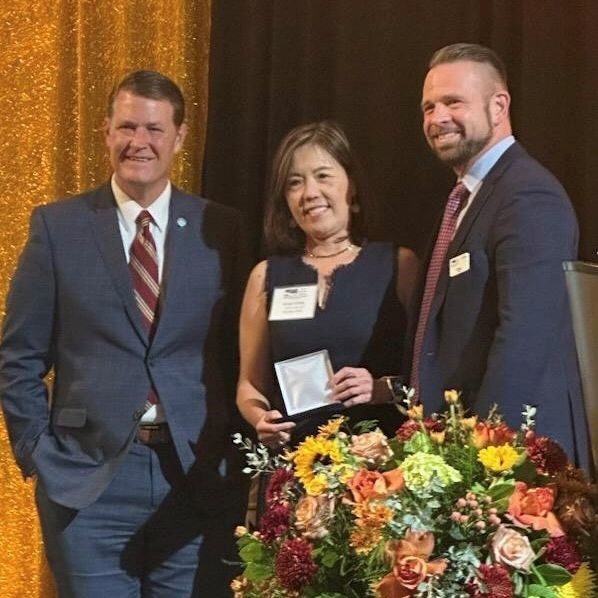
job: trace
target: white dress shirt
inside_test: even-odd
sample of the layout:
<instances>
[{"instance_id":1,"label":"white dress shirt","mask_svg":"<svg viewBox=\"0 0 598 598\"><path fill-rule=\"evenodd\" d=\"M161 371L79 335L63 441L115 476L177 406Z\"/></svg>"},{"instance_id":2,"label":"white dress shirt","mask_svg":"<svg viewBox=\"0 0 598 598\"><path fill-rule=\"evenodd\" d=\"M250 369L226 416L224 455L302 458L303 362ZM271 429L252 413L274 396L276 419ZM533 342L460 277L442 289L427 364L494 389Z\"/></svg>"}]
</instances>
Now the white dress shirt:
<instances>
[{"instance_id":1,"label":"white dress shirt","mask_svg":"<svg viewBox=\"0 0 598 598\"><path fill-rule=\"evenodd\" d=\"M461 179L461 180L470 193L466 204L459 213L456 229L460 225L467 211L471 205L481 186L485 177L502 155L515 141L512 135L501 140L484 153L472 166L469 170Z\"/></svg>"},{"instance_id":2,"label":"white dress shirt","mask_svg":"<svg viewBox=\"0 0 598 598\"><path fill-rule=\"evenodd\" d=\"M130 259L130 249L137 232L136 220L140 213L145 209L150 213L154 221L150 226L150 230L155 242L158 261L159 279L161 283L164 260L165 241L169 215L169 208L171 196L171 184L169 180L164 190L148 208L143 208L135 201L128 197L124 191L117 184L112 175L111 186L117 205L117 216L127 264ZM162 404L158 403L157 405L152 405L143 415L139 421L143 424L156 424L166 422Z\"/></svg>"}]
</instances>

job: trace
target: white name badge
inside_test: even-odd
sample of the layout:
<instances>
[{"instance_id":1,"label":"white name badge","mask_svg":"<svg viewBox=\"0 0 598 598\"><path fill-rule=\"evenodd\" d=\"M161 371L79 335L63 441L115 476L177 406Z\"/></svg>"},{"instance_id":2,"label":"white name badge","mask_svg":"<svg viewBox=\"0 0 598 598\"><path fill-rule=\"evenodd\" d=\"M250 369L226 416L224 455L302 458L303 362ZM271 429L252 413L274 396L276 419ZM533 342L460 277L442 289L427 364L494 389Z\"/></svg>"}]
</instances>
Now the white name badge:
<instances>
[{"instance_id":1,"label":"white name badge","mask_svg":"<svg viewBox=\"0 0 598 598\"><path fill-rule=\"evenodd\" d=\"M314 317L317 300L317 284L311 284L309 285L298 285L282 287L276 287L273 292L269 317L269 321L286 320L309 319Z\"/></svg>"},{"instance_id":2,"label":"white name badge","mask_svg":"<svg viewBox=\"0 0 598 598\"><path fill-rule=\"evenodd\" d=\"M454 277L468 271L470 268L470 255L468 251L449 260L449 276Z\"/></svg>"}]
</instances>

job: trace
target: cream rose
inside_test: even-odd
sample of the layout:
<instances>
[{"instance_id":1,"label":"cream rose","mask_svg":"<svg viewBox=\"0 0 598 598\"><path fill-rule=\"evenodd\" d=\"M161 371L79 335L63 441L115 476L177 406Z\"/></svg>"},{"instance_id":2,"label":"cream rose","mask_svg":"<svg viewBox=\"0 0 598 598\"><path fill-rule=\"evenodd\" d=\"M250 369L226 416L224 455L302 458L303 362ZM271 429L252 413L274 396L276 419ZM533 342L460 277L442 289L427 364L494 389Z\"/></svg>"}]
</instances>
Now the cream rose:
<instances>
[{"instance_id":1,"label":"cream rose","mask_svg":"<svg viewBox=\"0 0 598 598\"><path fill-rule=\"evenodd\" d=\"M377 430L357 435L351 436L351 445L349 449L354 456L364 459L366 462L377 465L383 465L393 454L384 435L381 431Z\"/></svg>"},{"instance_id":2,"label":"cream rose","mask_svg":"<svg viewBox=\"0 0 598 598\"><path fill-rule=\"evenodd\" d=\"M494 534L492 538L491 547L492 553L496 562L523 571L529 571L530 567L536 556L532 548L528 538L515 530L501 525Z\"/></svg>"},{"instance_id":3,"label":"cream rose","mask_svg":"<svg viewBox=\"0 0 598 598\"><path fill-rule=\"evenodd\" d=\"M307 495L301 498L296 506L295 515L296 520L295 523L297 529L302 532L302 536L309 539L317 539L322 538L328 534L327 526L333 515L335 505L334 498L330 498L325 495L320 495L316 497Z\"/></svg>"}]
</instances>

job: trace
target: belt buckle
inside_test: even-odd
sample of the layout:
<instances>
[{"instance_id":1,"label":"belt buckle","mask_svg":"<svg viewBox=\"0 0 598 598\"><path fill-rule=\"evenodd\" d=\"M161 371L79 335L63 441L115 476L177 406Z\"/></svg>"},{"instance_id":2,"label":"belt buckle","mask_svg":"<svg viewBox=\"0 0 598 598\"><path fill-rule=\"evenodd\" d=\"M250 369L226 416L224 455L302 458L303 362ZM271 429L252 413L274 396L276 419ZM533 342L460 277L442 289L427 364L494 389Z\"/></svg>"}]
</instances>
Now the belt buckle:
<instances>
[{"instance_id":1,"label":"belt buckle","mask_svg":"<svg viewBox=\"0 0 598 598\"><path fill-rule=\"evenodd\" d=\"M138 428L136 437L139 443L148 445L167 443L170 437L168 428L166 424L151 424L141 426Z\"/></svg>"}]
</instances>

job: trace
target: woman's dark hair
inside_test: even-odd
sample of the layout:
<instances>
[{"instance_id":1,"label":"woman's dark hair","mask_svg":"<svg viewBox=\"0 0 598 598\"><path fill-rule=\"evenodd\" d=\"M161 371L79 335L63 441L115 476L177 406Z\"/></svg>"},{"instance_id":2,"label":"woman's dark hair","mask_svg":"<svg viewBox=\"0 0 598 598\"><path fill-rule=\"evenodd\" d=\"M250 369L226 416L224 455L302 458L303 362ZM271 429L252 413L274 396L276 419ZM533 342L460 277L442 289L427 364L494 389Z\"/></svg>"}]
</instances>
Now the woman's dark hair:
<instances>
[{"instance_id":1,"label":"woman's dark hair","mask_svg":"<svg viewBox=\"0 0 598 598\"><path fill-rule=\"evenodd\" d=\"M279 145L273 160L268 201L266 205L264 231L267 250L271 253L295 253L303 251L305 244L305 235L299 226L293 227L291 223L293 219L286 200L287 182L295 151L302 146L309 145L318 146L330 154L345 170L353 193L352 202L358 206L358 211L351 211L350 232L351 241L360 244L366 236L366 216L367 210L364 186L357 160L352 151L346 135L337 123L330 121L322 121L299 126L291 130L283 139Z\"/></svg>"}]
</instances>

